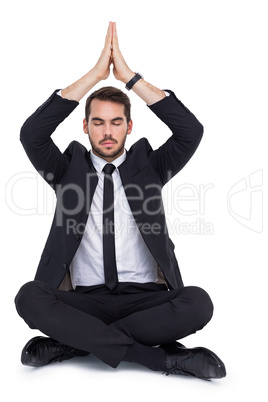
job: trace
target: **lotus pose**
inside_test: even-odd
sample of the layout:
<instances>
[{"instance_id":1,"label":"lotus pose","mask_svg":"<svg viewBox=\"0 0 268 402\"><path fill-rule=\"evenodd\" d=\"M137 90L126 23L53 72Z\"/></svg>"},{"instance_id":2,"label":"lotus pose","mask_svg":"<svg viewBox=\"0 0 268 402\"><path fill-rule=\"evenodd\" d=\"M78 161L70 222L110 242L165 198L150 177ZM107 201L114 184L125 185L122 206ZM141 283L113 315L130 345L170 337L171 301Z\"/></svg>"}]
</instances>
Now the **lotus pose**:
<instances>
[{"instance_id":1,"label":"lotus pose","mask_svg":"<svg viewBox=\"0 0 268 402\"><path fill-rule=\"evenodd\" d=\"M121 361L134 362L161 373L193 376L204 379L217 379L226 376L225 366L216 354L204 347L188 348L177 342L203 328L213 316L213 304L205 290L194 286L184 286L174 251L174 245L168 233L161 193L163 186L184 167L196 150L203 134L203 128L199 121L170 90L161 90L150 84L139 74L129 68L120 51L115 23L110 22L103 51L94 67L78 81L62 90L56 90L25 122L21 130L21 142L34 167L55 191L57 202L53 223L38 266L34 280L23 285L16 296L15 302L18 313L32 329L39 329L45 336L34 337L23 347L21 359L24 365L40 366L79 356L93 355L115 369ZM56 128L78 105L80 100L100 81L108 79L111 71L116 79L126 86L125 91L109 86L101 87L90 94L86 101L83 129L91 145L90 152L77 141L71 142L63 154L50 137ZM162 146L154 150L144 135L126 151L125 142L133 127L127 90L133 91L146 103L148 107L171 131L171 137L165 138L160 124L158 136L163 136Z\"/></svg>"}]
</instances>

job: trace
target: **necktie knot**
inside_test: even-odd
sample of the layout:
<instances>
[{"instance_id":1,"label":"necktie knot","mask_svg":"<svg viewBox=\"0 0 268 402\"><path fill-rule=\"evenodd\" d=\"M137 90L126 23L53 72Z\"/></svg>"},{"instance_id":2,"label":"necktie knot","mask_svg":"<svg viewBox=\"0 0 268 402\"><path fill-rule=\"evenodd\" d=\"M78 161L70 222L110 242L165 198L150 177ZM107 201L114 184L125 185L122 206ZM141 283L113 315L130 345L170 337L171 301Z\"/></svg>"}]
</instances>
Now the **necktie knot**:
<instances>
[{"instance_id":1,"label":"necktie knot","mask_svg":"<svg viewBox=\"0 0 268 402\"><path fill-rule=\"evenodd\" d=\"M112 164L108 163L104 166L103 171L104 173L108 175L111 175L115 169L115 166Z\"/></svg>"}]
</instances>

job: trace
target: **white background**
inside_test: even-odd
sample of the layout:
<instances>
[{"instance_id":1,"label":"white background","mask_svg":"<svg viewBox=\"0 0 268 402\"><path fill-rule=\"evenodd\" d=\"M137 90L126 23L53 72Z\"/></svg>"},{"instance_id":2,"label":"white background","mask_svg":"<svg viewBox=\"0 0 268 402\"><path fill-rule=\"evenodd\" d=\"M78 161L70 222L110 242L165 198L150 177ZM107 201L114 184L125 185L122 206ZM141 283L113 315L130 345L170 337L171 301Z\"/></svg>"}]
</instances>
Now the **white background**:
<instances>
[{"instance_id":1,"label":"white background","mask_svg":"<svg viewBox=\"0 0 268 402\"><path fill-rule=\"evenodd\" d=\"M1 392L7 402L21 397L31 401L92 399L100 392L101 400L124 401L151 400L223 401L243 398L265 400L267 345L267 299L265 237L267 233L265 202L267 165L265 140L267 135L267 17L265 1L215 0L140 1L130 2L119 0L88 1L50 0L44 2L19 0L2 3L0 12L1 46L1 240L2 247L1 292ZM92 357L73 360L37 369L28 368L20 365L20 352L27 340L40 333L29 329L16 314L13 299L22 284L32 279L52 220L53 194L37 177L19 142L19 131L24 120L56 89L69 85L93 67L102 49L109 20L117 22L121 50L130 68L142 73L147 80L158 87L171 89L205 126L204 138L197 152L189 163L164 190L168 222L176 223L171 232L185 284L202 286L210 293L215 305L214 317L204 330L182 341L187 346L205 346L216 352L225 362L228 374L226 379L209 382L152 372L140 366L122 363L116 371ZM130 93L133 109L134 131L128 139L127 147L145 135L155 148L168 138L170 132L149 110L135 94ZM54 140L63 151L73 138L88 146L88 141L82 130L84 100L55 133ZM122 84L111 77L106 83L124 89ZM205 234L204 226L213 231ZM204 197L200 191L207 185Z\"/></svg>"}]
</instances>

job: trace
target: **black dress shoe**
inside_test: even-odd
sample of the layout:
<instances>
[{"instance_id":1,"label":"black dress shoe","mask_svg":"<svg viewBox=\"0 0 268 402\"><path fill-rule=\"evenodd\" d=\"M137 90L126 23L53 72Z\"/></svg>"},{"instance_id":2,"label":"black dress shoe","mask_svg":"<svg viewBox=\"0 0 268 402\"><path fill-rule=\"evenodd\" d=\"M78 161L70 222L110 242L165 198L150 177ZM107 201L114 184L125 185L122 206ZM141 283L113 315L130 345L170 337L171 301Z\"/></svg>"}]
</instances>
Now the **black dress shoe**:
<instances>
[{"instance_id":1,"label":"black dress shoe","mask_svg":"<svg viewBox=\"0 0 268 402\"><path fill-rule=\"evenodd\" d=\"M32 338L25 346L22 351L21 357L21 361L23 365L31 366L36 367L43 366L55 362L59 362L70 359L76 356L85 356L89 354L88 352L81 351L68 346L62 344L54 339L41 336L37 336L39 337Z\"/></svg>"},{"instance_id":2,"label":"black dress shoe","mask_svg":"<svg viewBox=\"0 0 268 402\"><path fill-rule=\"evenodd\" d=\"M165 375L174 374L192 376L206 380L222 378L226 376L226 370L224 364L215 353L203 347L187 348L176 342L161 346L166 354L166 368Z\"/></svg>"}]
</instances>

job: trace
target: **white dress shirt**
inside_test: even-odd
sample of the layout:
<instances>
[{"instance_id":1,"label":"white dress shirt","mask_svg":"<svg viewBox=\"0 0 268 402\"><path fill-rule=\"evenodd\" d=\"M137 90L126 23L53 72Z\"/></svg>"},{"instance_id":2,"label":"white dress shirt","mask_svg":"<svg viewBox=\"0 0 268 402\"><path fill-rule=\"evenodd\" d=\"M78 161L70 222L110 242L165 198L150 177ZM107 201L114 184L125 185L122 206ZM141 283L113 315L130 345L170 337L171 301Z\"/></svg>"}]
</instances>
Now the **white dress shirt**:
<instances>
[{"instance_id":1,"label":"white dress shirt","mask_svg":"<svg viewBox=\"0 0 268 402\"><path fill-rule=\"evenodd\" d=\"M112 162L116 168L112 174L114 183L114 212L115 234L115 246L118 277L119 282L136 282L140 283L153 282L157 282L157 263L148 249L144 241L136 224L125 194L119 172L118 167L126 158L126 152ZM105 283L104 274L102 234L103 228L103 195L104 173L101 171L107 162L91 152L91 158L98 175L98 183L93 198L84 234L70 267L71 279L73 287L80 286L89 286L103 284Z\"/></svg>"}]
</instances>

